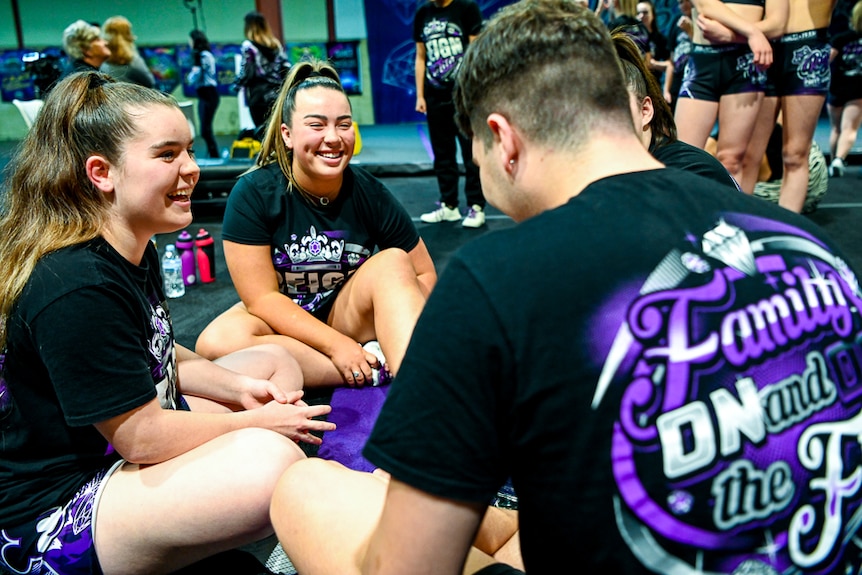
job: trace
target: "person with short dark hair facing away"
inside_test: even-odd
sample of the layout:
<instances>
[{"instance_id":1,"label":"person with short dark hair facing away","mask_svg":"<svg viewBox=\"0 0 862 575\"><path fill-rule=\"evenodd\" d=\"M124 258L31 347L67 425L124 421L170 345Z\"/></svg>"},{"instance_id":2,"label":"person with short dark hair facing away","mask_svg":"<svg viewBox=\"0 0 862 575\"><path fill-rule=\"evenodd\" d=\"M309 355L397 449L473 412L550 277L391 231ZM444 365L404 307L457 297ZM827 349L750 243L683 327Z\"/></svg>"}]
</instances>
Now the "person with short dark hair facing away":
<instances>
[{"instance_id":1,"label":"person with short dark hair facing away","mask_svg":"<svg viewBox=\"0 0 862 575\"><path fill-rule=\"evenodd\" d=\"M818 573L857 573L862 565L858 542L862 504L860 363L853 358L862 357L862 296L857 275L833 241L810 219L695 174L667 168L651 156L633 130L630 102L608 31L594 13L569 0L522 0L498 11L471 45L459 71L455 98L458 124L473 140L487 201L515 220L517 225L474 239L454 252L417 321L410 346L362 453L389 476L388 482L311 457L288 468L275 491L271 513L278 537L300 574L404 574L515 573L514 566L495 564L474 545L492 498L509 477L518 499L519 540L525 573Z\"/></svg>"}]
</instances>

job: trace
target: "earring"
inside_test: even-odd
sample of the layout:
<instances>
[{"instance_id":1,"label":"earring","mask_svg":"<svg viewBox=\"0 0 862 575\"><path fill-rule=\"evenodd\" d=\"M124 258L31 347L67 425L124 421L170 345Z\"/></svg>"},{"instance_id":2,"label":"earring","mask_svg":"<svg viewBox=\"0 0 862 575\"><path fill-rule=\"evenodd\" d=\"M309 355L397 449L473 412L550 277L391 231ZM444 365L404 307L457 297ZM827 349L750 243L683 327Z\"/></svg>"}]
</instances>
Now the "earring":
<instances>
[{"instance_id":1,"label":"earring","mask_svg":"<svg viewBox=\"0 0 862 575\"><path fill-rule=\"evenodd\" d=\"M515 164L515 160L514 159L510 159L509 161L509 165L512 166L516 165Z\"/></svg>"}]
</instances>

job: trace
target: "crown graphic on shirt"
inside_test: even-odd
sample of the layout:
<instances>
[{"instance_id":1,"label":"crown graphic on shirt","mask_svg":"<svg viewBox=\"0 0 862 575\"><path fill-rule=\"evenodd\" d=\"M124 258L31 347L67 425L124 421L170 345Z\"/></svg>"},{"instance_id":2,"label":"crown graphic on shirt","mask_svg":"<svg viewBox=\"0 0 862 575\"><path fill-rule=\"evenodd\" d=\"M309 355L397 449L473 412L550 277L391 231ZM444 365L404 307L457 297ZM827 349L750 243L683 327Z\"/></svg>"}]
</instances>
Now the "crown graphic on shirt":
<instances>
[{"instance_id":1,"label":"crown graphic on shirt","mask_svg":"<svg viewBox=\"0 0 862 575\"><path fill-rule=\"evenodd\" d=\"M291 263L324 262L331 262L340 263L344 249L344 240L333 240L323 233L318 233L315 227L311 226L307 235L303 236L298 242L294 242L286 246Z\"/></svg>"}]
</instances>

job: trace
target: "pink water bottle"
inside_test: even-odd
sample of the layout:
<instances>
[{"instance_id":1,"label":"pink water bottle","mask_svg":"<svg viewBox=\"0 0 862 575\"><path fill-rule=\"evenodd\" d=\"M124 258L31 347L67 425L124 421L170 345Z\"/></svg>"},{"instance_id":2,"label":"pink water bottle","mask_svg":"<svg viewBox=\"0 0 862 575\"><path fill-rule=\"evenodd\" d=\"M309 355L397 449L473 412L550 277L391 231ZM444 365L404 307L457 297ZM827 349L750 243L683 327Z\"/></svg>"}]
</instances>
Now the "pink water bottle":
<instances>
[{"instance_id":1,"label":"pink water bottle","mask_svg":"<svg viewBox=\"0 0 862 575\"><path fill-rule=\"evenodd\" d=\"M197 247L197 263L201 283L207 283L215 281L215 259L214 240L204 228L201 228L198 233L195 239L195 244Z\"/></svg>"},{"instance_id":2,"label":"pink water bottle","mask_svg":"<svg viewBox=\"0 0 862 575\"><path fill-rule=\"evenodd\" d=\"M178 252L182 263L183 282L187 286L193 285L196 281L196 271L195 242L193 237L187 230L183 230L179 235L175 243Z\"/></svg>"}]
</instances>

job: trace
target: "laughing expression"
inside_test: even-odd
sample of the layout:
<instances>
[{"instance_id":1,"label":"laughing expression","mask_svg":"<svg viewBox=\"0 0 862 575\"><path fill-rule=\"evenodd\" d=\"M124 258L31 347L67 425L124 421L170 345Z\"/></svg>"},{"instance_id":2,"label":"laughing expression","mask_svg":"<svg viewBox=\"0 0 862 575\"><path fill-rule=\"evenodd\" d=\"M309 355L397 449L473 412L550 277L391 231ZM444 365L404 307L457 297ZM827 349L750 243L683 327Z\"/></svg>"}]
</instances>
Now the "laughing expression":
<instances>
[{"instance_id":1,"label":"laughing expression","mask_svg":"<svg viewBox=\"0 0 862 575\"><path fill-rule=\"evenodd\" d=\"M282 136L287 147L293 150L293 171L298 183L305 189L312 192L327 192L339 189L343 172L352 158L355 142L355 133L349 101L343 93L335 89L319 86L299 91L296 96L296 105L290 126L282 125Z\"/></svg>"},{"instance_id":2,"label":"laughing expression","mask_svg":"<svg viewBox=\"0 0 862 575\"><path fill-rule=\"evenodd\" d=\"M179 109L154 104L135 113L138 135L126 145L121 164L112 168L112 179L114 187L114 212L135 235L149 235L172 232L189 225L192 221L191 206L191 196L200 174L200 169L194 160L193 143L185 117Z\"/></svg>"}]
</instances>

